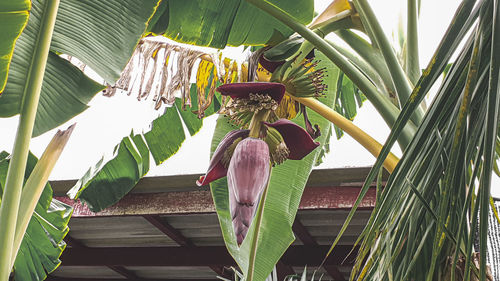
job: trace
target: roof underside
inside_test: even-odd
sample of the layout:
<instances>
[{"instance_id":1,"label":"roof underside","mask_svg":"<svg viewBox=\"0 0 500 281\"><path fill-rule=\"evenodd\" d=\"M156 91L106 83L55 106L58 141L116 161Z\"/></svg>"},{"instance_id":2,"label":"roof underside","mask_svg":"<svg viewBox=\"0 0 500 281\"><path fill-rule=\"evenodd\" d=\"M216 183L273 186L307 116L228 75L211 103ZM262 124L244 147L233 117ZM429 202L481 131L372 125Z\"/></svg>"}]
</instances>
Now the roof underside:
<instances>
[{"instance_id":1,"label":"roof underside","mask_svg":"<svg viewBox=\"0 0 500 281\"><path fill-rule=\"evenodd\" d=\"M236 265L226 250L209 190L195 186L194 181L200 175L187 175L148 178L143 179L134 190L117 204L99 213L93 213L80 203L72 201L62 196L74 183L74 181L51 182L58 199L73 205L75 210L69 225L70 231L66 239L68 246L61 257L62 264L47 280L89 280L215 280L218 275L234 280L230 267ZM362 183L369 169L365 168L314 170L306 186L293 229L296 239L277 265L278 274L281 281L285 275L301 273L307 264L309 275L317 268L316 277L323 275L322 280L347 280L354 257L353 253L346 259L368 219L375 202L375 191L370 189L340 242L322 268L317 269L338 232L358 194Z\"/></svg>"}]
</instances>

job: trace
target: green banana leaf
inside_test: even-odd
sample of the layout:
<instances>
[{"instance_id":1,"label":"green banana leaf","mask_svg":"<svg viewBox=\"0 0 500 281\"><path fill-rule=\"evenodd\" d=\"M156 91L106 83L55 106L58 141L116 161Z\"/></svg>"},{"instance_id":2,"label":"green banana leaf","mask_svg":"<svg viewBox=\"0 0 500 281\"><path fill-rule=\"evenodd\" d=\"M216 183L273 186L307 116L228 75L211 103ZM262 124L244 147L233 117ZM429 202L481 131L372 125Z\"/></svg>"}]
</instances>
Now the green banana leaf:
<instances>
[{"instance_id":1,"label":"green banana leaf","mask_svg":"<svg viewBox=\"0 0 500 281\"><path fill-rule=\"evenodd\" d=\"M0 42L0 95L3 91L6 83L8 70L16 41L25 27L28 20L31 3L27 0L0 0L0 26L3 26L0 30L0 38L3 38Z\"/></svg>"},{"instance_id":2,"label":"green banana leaf","mask_svg":"<svg viewBox=\"0 0 500 281\"><path fill-rule=\"evenodd\" d=\"M243 0L194 1L174 0L168 0L161 3L147 30L157 34L163 34L167 37L180 42L197 45L218 48L223 48L227 45L235 46L244 45L275 45L291 35L293 31L277 20ZM307 24L312 20L314 12L314 5L313 0L272 0L271 3L281 8L303 24Z\"/></svg>"},{"instance_id":3,"label":"green banana leaf","mask_svg":"<svg viewBox=\"0 0 500 281\"><path fill-rule=\"evenodd\" d=\"M95 71L110 84L115 82L128 61L141 36L146 28L148 20L154 12L157 4L157 0L129 1L110 0L106 1L91 1L61 0L53 35L51 47L44 78L33 135L37 136L63 123L85 110L90 99L104 87L83 74L79 69L57 55L63 53L76 57ZM0 98L0 117L8 117L19 114L25 85L26 78L37 41L39 26L45 0L33 1L27 26L17 41L13 55L5 89Z\"/></svg>"},{"instance_id":4,"label":"green banana leaf","mask_svg":"<svg viewBox=\"0 0 500 281\"><path fill-rule=\"evenodd\" d=\"M211 189L225 243L227 248L246 276L248 276L250 256L254 253L256 257L254 272L254 280L261 281L266 279L281 256L294 240L292 226L305 185L316 159L321 152L318 148L300 161L289 160L282 164L273 168L264 207L261 225L252 224L246 237L241 246L238 247L233 229L229 206L227 183L226 178L211 183ZM316 57L320 60L318 67L326 67L327 74L325 80L329 91L335 92L339 71L323 54L318 53ZM222 138L230 131L237 128L228 123L225 117L221 116L218 121L212 144L212 153ZM330 126L329 122L314 112L308 111L311 122L323 128ZM251 250L251 238L257 226L260 230L257 240L257 249L255 253ZM334 101L334 95L330 93L320 100L332 108ZM318 139L322 144L325 140L326 134ZM302 118L296 118L297 123L302 123Z\"/></svg>"},{"instance_id":5,"label":"green banana leaf","mask_svg":"<svg viewBox=\"0 0 500 281\"><path fill-rule=\"evenodd\" d=\"M149 170L150 153L157 165L169 158L177 152L186 138L184 133L183 124L193 136L201 129L203 121L198 118L191 110L197 110L196 106L197 102L196 85L193 84L190 91L193 107L186 111L181 110L181 100L177 99L173 106L166 109L165 113L153 121L152 129L146 133L127 136L115 147L115 157L104 165L102 159L82 177L68 193L69 197L73 199L79 198L87 204L92 211L97 212L114 204L126 195ZM207 117L215 112L217 103L214 102L205 113Z\"/></svg>"},{"instance_id":6,"label":"green banana leaf","mask_svg":"<svg viewBox=\"0 0 500 281\"><path fill-rule=\"evenodd\" d=\"M99 161L94 169L89 169L85 174L68 193L69 197L73 199L79 198L83 201L87 203L91 210L98 211L115 203L131 190L137 183L149 170L149 153L142 134L133 135L133 131L130 136L123 138L119 145L115 146L115 157L103 166L103 160ZM117 180L108 180L110 178Z\"/></svg>"},{"instance_id":7,"label":"green banana leaf","mask_svg":"<svg viewBox=\"0 0 500 281\"><path fill-rule=\"evenodd\" d=\"M353 121L357 113L357 108L361 107L366 98L356 86L348 77L341 73L338 80L337 87L335 95L335 103L334 108L337 112L345 117L350 120ZM337 139L340 139L343 135L343 130L334 125Z\"/></svg>"},{"instance_id":8,"label":"green banana leaf","mask_svg":"<svg viewBox=\"0 0 500 281\"><path fill-rule=\"evenodd\" d=\"M39 200L34 213L29 224L14 265L14 280L19 281L44 280L48 274L55 270L61 262L59 258L66 245L63 240L69 230L67 225L72 213L72 207L52 198L52 190L49 184L47 184ZM3 193L9 161L9 154L5 151L0 153L0 198ZM31 153L28 159L25 177L26 181L37 162L37 158Z\"/></svg>"}]
</instances>

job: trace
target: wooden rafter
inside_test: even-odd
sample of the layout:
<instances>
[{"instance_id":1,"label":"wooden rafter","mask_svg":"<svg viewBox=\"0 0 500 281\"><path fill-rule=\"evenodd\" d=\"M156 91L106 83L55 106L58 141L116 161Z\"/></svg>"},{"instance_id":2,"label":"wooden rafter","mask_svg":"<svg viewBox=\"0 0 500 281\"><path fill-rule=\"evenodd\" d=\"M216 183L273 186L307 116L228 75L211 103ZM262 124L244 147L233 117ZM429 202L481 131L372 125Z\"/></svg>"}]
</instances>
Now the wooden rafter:
<instances>
[{"instance_id":1,"label":"wooden rafter","mask_svg":"<svg viewBox=\"0 0 500 281\"><path fill-rule=\"evenodd\" d=\"M224 246L182 247L139 247L85 248L79 249L68 248L62 255L63 266L148 266L152 267L157 266L198 266L223 265L236 265ZM329 247L328 245L320 246L304 246L291 246L282 257L282 261L286 264L292 266L302 266L305 264L312 266L319 266L322 260ZM339 265L343 264L344 257L348 255L352 248L350 245L340 245L335 248L335 255L331 255L324 264L331 265Z\"/></svg>"}]
</instances>

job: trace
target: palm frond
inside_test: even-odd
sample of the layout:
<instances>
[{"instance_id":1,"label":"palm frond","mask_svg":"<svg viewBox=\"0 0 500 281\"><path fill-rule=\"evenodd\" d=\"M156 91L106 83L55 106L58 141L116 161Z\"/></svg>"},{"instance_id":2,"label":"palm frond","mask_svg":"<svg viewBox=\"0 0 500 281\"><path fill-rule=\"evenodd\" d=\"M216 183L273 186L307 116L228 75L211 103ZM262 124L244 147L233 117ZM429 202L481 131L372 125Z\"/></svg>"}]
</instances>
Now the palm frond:
<instances>
[{"instance_id":1,"label":"palm frond","mask_svg":"<svg viewBox=\"0 0 500 281\"><path fill-rule=\"evenodd\" d=\"M412 96L416 100L422 85L431 85L436 79L431 79L433 67L439 65L438 69L450 62L450 56L438 56L444 53L452 53L458 42L455 38L466 33L470 23L476 22L471 36L466 42L458 58L447 75L414 138L381 194L380 203L362 234L363 239L351 279L366 280L492 280L486 265L486 238L488 223L490 182L493 166L494 153L498 124L499 96L498 64L494 50L498 40L493 34L498 25L494 21L498 12L498 1L483 1L478 3L472 12L464 10L474 7L474 1L464 1L462 8L457 14L454 23L463 22L462 28L452 25L444 42L417 85ZM476 227L479 222L480 249L473 249ZM411 101L405 107L398 121L407 120L411 113L408 109ZM390 139L396 137L398 128L405 122L397 122ZM377 165L371 174L375 174ZM373 176L366 181L371 182Z\"/></svg>"}]
</instances>

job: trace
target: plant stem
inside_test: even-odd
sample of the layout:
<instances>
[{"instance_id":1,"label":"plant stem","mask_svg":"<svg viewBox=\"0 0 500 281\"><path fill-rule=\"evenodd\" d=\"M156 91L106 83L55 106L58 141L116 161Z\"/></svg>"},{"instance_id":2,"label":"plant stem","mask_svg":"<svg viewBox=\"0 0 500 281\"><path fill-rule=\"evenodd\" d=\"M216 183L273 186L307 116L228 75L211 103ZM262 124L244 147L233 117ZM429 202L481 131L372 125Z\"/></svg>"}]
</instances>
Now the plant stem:
<instances>
[{"instance_id":1,"label":"plant stem","mask_svg":"<svg viewBox=\"0 0 500 281\"><path fill-rule=\"evenodd\" d=\"M324 54L346 74L358 87L372 103L390 127L394 124L399 114L399 109L390 102L386 97L379 93L375 86L358 70L351 64L337 51L323 39L305 26L299 23L292 17L274 5L262 0L245 0L263 10L282 22L300 35L305 39L311 42L319 50ZM403 148L409 144L415 132L409 131L409 126L406 126L401 135L401 141Z\"/></svg>"},{"instance_id":2,"label":"plant stem","mask_svg":"<svg viewBox=\"0 0 500 281\"><path fill-rule=\"evenodd\" d=\"M373 84L377 86L378 90L384 94L384 95L390 99L390 96L385 84L378 71L373 68L371 64L367 63L365 60L354 53L350 50L334 42L327 40L327 42L346 58L354 65L366 76L371 80Z\"/></svg>"},{"instance_id":3,"label":"plant stem","mask_svg":"<svg viewBox=\"0 0 500 281\"><path fill-rule=\"evenodd\" d=\"M353 32L349 30L339 30L335 33L344 41L370 65L374 68L383 81L387 90L390 91L390 98L392 102L396 105L398 104L396 93L389 71L385 62L379 50L375 48L371 45L363 38Z\"/></svg>"},{"instance_id":4,"label":"plant stem","mask_svg":"<svg viewBox=\"0 0 500 281\"><path fill-rule=\"evenodd\" d=\"M270 111L265 109L264 110L260 110L254 113L250 122L249 129L250 129L249 136L249 137L254 138L259 138L261 130L262 125L261 121L266 121L270 113Z\"/></svg>"},{"instance_id":5,"label":"plant stem","mask_svg":"<svg viewBox=\"0 0 500 281\"><path fill-rule=\"evenodd\" d=\"M420 76L419 54L418 37L418 5L417 0L408 0L407 3L407 20L406 53L406 72L411 82L415 85L418 80Z\"/></svg>"},{"instance_id":6,"label":"plant stem","mask_svg":"<svg viewBox=\"0 0 500 281\"><path fill-rule=\"evenodd\" d=\"M16 229L13 247L11 264L13 265L26 231L36 206L48 180L49 176L64 148L76 124L74 124L64 131L58 131L52 139L27 180L22 191L19 212L16 225Z\"/></svg>"},{"instance_id":7,"label":"plant stem","mask_svg":"<svg viewBox=\"0 0 500 281\"><path fill-rule=\"evenodd\" d=\"M21 107L20 118L11 160L7 174L2 203L0 209L0 228L2 232L0 236L0 281L8 281L11 270L11 261L16 224L22 188L29 149L29 145L32 134L41 89L53 31L59 3L59 0L48 0L45 4L41 25L36 42L37 46L32 58L23 95L23 102Z\"/></svg>"},{"instance_id":8,"label":"plant stem","mask_svg":"<svg viewBox=\"0 0 500 281\"><path fill-rule=\"evenodd\" d=\"M255 260L257 255L258 241L261 226L263 215L264 206L266 199L269 187L269 181L266 187L263 192L258 208L256 212L255 221L251 224L255 225L250 247L250 254L246 281L253 281L254 272L255 266ZM273 167L268 168L271 170Z\"/></svg>"},{"instance_id":9,"label":"plant stem","mask_svg":"<svg viewBox=\"0 0 500 281\"><path fill-rule=\"evenodd\" d=\"M299 98L290 96L295 100L303 104L316 112L344 131L352 137L372 154L373 156L378 157L382 148L382 145L365 132L355 125L352 122L314 98ZM388 172L392 173L399 161L397 157L390 152L384 162L384 167Z\"/></svg>"},{"instance_id":10,"label":"plant stem","mask_svg":"<svg viewBox=\"0 0 500 281\"><path fill-rule=\"evenodd\" d=\"M366 0L354 0L354 3L361 17L365 19L365 21L369 26L372 31L377 44L379 46L388 68L395 88L397 92L401 107L403 107L408 100L412 91L412 87L399 62L393 50L391 45L375 15L375 14ZM423 118L423 111L419 106L411 118L413 122L418 125Z\"/></svg>"}]
</instances>

